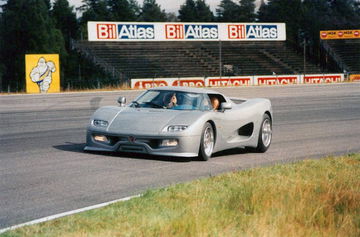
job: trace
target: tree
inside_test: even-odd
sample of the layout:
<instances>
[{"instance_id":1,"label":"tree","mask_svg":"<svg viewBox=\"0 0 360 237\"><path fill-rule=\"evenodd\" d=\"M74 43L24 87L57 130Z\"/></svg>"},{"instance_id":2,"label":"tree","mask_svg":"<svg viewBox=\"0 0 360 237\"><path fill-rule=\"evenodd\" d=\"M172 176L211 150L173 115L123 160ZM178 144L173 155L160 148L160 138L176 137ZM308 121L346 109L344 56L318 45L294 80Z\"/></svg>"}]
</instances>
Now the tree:
<instances>
[{"instance_id":1,"label":"tree","mask_svg":"<svg viewBox=\"0 0 360 237\"><path fill-rule=\"evenodd\" d=\"M301 29L304 15L303 13L302 0L269 0L267 6L261 6L258 14L258 18L260 22L282 22L286 23L287 38L290 42L294 44L298 44L298 39L299 29Z\"/></svg>"},{"instance_id":2,"label":"tree","mask_svg":"<svg viewBox=\"0 0 360 237\"><path fill-rule=\"evenodd\" d=\"M70 46L70 39L74 39L78 38L78 24L76 16L76 12L75 14L73 7L70 7L68 0L56 0L50 13L54 21L55 25L55 27L61 31L63 36L64 37L67 50L69 50Z\"/></svg>"},{"instance_id":3,"label":"tree","mask_svg":"<svg viewBox=\"0 0 360 237\"><path fill-rule=\"evenodd\" d=\"M84 5L81 6L80 9L83 13L82 12L81 23L85 24L89 21L107 21L111 20L111 15L108 10L107 3L105 0L83 0Z\"/></svg>"},{"instance_id":4,"label":"tree","mask_svg":"<svg viewBox=\"0 0 360 237\"><path fill-rule=\"evenodd\" d=\"M211 10L210 11L210 6L206 4L205 0L197 0L196 3L196 7L197 21L202 22L211 22L215 19L213 14Z\"/></svg>"},{"instance_id":5,"label":"tree","mask_svg":"<svg viewBox=\"0 0 360 237\"><path fill-rule=\"evenodd\" d=\"M178 18L175 13L171 12L170 13L166 13L166 21L169 22L177 22L178 20Z\"/></svg>"},{"instance_id":6,"label":"tree","mask_svg":"<svg viewBox=\"0 0 360 237\"><path fill-rule=\"evenodd\" d=\"M236 22L238 21L239 13L238 15L239 9L239 5L234 2L231 0L222 0L216 10L217 16L217 20L221 22Z\"/></svg>"},{"instance_id":7,"label":"tree","mask_svg":"<svg viewBox=\"0 0 360 237\"><path fill-rule=\"evenodd\" d=\"M127 0L107 0L107 4L111 13L111 19L114 21L133 21L137 19L137 9L133 7L134 2L132 2L132 3Z\"/></svg>"},{"instance_id":8,"label":"tree","mask_svg":"<svg viewBox=\"0 0 360 237\"><path fill-rule=\"evenodd\" d=\"M240 22L254 22L256 18L255 9L255 0L240 0L239 3L239 9L238 16L237 20Z\"/></svg>"},{"instance_id":9,"label":"tree","mask_svg":"<svg viewBox=\"0 0 360 237\"><path fill-rule=\"evenodd\" d=\"M194 0L186 0L185 4L181 5L179 12L179 18L181 22L196 22L197 20L196 4L195 4Z\"/></svg>"},{"instance_id":10,"label":"tree","mask_svg":"<svg viewBox=\"0 0 360 237\"><path fill-rule=\"evenodd\" d=\"M198 0L195 2L192 0L187 0L181 7L179 11L179 17L180 21L185 22L209 22L214 21L214 16L210 9L209 5L206 4L205 0Z\"/></svg>"},{"instance_id":11,"label":"tree","mask_svg":"<svg viewBox=\"0 0 360 237\"><path fill-rule=\"evenodd\" d=\"M1 45L1 60L4 64L6 71L3 78L3 87L7 87L8 85L13 89L19 90L24 88L25 84L25 73L24 71L25 67L24 58L25 54L37 53L57 53L61 55L66 55L63 38L61 32L55 29L53 22L50 17L47 4L45 0L8 0L1 10L3 10L1 20L0 32L2 44Z\"/></svg>"},{"instance_id":12,"label":"tree","mask_svg":"<svg viewBox=\"0 0 360 237\"><path fill-rule=\"evenodd\" d=\"M345 29L354 29L354 27L358 27L360 24L360 17L357 7L359 6L360 2L355 0L329 0L329 4L332 11L332 13L334 17L333 25L338 28Z\"/></svg>"},{"instance_id":13,"label":"tree","mask_svg":"<svg viewBox=\"0 0 360 237\"><path fill-rule=\"evenodd\" d=\"M141 9L141 13L139 19L141 21L145 21L154 22L158 21L159 22L165 22L166 20L166 14L164 10L161 10L160 6L156 3L156 0L144 0L143 5Z\"/></svg>"}]
</instances>

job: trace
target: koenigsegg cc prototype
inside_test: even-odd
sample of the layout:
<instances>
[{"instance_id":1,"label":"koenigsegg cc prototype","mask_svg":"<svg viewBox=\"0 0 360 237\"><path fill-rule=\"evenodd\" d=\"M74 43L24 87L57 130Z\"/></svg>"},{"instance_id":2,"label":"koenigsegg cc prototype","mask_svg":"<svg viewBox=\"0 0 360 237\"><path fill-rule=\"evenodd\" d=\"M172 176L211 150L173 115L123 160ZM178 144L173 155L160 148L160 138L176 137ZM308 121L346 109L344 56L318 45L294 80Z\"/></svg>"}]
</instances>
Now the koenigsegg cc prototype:
<instances>
[{"instance_id":1,"label":"koenigsegg cc prototype","mask_svg":"<svg viewBox=\"0 0 360 237\"><path fill-rule=\"evenodd\" d=\"M99 108L92 116L87 131L86 151L101 151L143 153L157 155L191 157L197 156L202 160L208 160L214 152L237 147L249 147L258 152L264 152L269 148L272 138L272 109L270 100L260 98L252 99L229 98L215 91L205 89L182 87L161 87L150 89L140 94L134 101L127 105L124 97L119 97L120 106L107 106Z\"/></svg>"}]
</instances>

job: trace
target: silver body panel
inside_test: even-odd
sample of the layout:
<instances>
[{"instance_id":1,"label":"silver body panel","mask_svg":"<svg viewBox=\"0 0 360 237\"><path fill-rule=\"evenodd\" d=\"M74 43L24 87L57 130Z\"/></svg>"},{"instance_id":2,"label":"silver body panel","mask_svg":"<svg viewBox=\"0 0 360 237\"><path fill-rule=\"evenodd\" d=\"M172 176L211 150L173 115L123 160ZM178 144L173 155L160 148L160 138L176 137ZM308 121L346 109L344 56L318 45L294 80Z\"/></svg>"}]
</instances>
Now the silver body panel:
<instances>
[{"instance_id":1,"label":"silver body panel","mask_svg":"<svg viewBox=\"0 0 360 237\"><path fill-rule=\"evenodd\" d=\"M169 90L218 95L223 97L226 102L231 103L232 108L228 110L222 111L204 110L206 111L194 110L175 110L159 108L138 108L127 106L123 107L107 106L99 108L92 116L87 129L87 141L84 150L91 151L107 151L114 152L119 151L137 153L145 153L155 155L191 157L197 156L199 151L201 137L204 126L208 121L213 125L215 132L215 144L213 152L224 150L237 147L255 147L258 145L259 133L264 114L268 113L272 119L272 110L270 101L266 99L245 99L229 98L215 91L195 88L173 87L164 87L162 88L155 88L150 90ZM177 139L178 145L174 147L162 147L158 144L165 139ZM166 131L166 127L170 125L185 125L189 127L183 131L175 132L170 132ZM250 123L253 124L251 134L239 134L239 129ZM110 143L99 142L94 140L94 135L104 135L111 139ZM93 119L108 121L109 123L107 127L97 127L92 124Z\"/></svg>"}]
</instances>

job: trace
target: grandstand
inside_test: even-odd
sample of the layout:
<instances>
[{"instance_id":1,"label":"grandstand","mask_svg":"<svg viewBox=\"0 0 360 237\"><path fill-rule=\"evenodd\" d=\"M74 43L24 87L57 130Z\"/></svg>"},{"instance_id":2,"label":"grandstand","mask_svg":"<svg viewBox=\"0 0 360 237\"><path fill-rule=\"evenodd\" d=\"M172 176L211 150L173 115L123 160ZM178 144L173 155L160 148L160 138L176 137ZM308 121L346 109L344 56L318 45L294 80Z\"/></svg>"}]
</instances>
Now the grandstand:
<instances>
[{"instance_id":1,"label":"grandstand","mask_svg":"<svg viewBox=\"0 0 360 237\"><path fill-rule=\"evenodd\" d=\"M221 75L260 75L285 74L296 74L303 73L303 54L298 54L287 46L285 42L246 42L242 41L202 42L198 41L194 42L185 42L181 41L173 42L99 42L79 41L73 43L74 48L94 61L116 77L129 79L136 78L189 77L202 76L200 77L220 76L220 56L221 54L222 70ZM306 62L306 73L321 73L320 68L313 64Z\"/></svg>"},{"instance_id":2,"label":"grandstand","mask_svg":"<svg viewBox=\"0 0 360 237\"><path fill-rule=\"evenodd\" d=\"M350 73L360 73L360 39L347 39L345 40L329 40L323 41L323 46L336 62L341 69L346 71Z\"/></svg>"}]
</instances>

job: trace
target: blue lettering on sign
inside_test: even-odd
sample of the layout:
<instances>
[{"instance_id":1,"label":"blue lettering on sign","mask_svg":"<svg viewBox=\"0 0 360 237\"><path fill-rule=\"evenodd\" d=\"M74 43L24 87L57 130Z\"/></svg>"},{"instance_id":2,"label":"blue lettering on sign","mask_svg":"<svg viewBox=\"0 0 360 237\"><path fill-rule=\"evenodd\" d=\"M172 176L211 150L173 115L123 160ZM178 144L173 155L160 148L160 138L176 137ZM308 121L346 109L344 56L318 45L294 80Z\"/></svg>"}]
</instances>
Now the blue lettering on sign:
<instances>
[{"instance_id":1,"label":"blue lettering on sign","mask_svg":"<svg viewBox=\"0 0 360 237\"><path fill-rule=\"evenodd\" d=\"M118 39L153 39L155 38L155 34L154 25L150 25L132 24L118 24Z\"/></svg>"},{"instance_id":2,"label":"blue lettering on sign","mask_svg":"<svg viewBox=\"0 0 360 237\"><path fill-rule=\"evenodd\" d=\"M274 39L278 38L278 29L277 25L246 25L246 38L249 39Z\"/></svg>"},{"instance_id":3,"label":"blue lettering on sign","mask_svg":"<svg viewBox=\"0 0 360 237\"><path fill-rule=\"evenodd\" d=\"M201 25L189 24L185 24L185 39L218 39L218 26L216 25Z\"/></svg>"}]
</instances>

